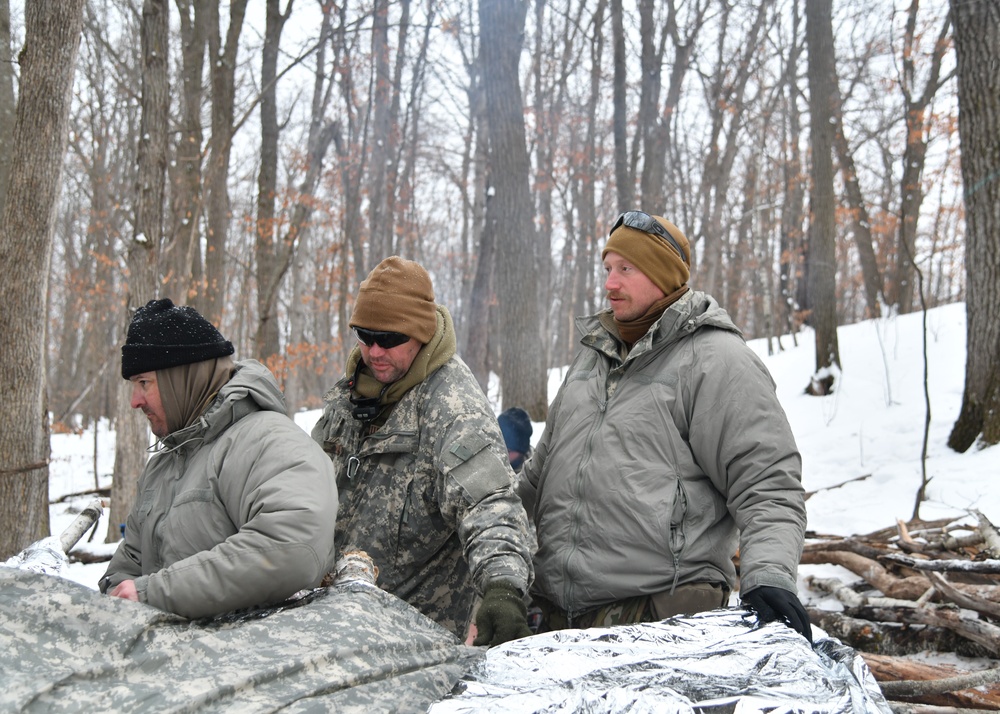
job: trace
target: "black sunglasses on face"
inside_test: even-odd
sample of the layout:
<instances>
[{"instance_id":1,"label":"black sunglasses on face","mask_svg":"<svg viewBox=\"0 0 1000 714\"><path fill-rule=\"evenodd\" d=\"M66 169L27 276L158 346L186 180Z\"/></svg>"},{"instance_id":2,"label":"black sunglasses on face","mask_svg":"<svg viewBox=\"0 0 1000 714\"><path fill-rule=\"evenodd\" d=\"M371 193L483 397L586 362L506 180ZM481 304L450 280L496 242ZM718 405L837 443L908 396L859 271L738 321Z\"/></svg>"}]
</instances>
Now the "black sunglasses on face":
<instances>
[{"instance_id":1,"label":"black sunglasses on face","mask_svg":"<svg viewBox=\"0 0 1000 714\"><path fill-rule=\"evenodd\" d=\"M404 334L398 332L382 331L376 331L358 327L352 327L353 330L358 340L366 346L370 347L374 345L387 350L401 345L409 341L410 337Z\"/></svg>"},{"instance_id":2,"label":"black sunglasses on face","mask_svg":"<svg viewBox=\"0 0 1000 714\"><path fill-rule=\"evenodd\" d=\"M643 211L630 211L620 214L610 231L609 235L622 225L651 234L663 240L674 250L678 253L684 263L688 264L688 260L678 241L653 217Z\"/></svg>"}]
</instances>

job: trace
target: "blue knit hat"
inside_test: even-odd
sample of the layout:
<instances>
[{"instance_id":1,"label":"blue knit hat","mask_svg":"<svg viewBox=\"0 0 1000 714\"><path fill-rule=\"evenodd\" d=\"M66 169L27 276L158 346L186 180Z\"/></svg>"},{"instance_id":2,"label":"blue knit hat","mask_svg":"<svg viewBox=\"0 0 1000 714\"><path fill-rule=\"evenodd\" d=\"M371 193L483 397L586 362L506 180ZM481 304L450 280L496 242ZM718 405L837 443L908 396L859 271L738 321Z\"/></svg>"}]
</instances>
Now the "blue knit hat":
<instances>
[{"instance_id":1,"label":"blue knit hat","mask_svg":"<svg viewBox=\"0 0 1000 714\"><path fill-rule=\"evenodd\" d=\"M525 410L518 407L514 407L506 410L499 415L498 420L504 440L509 451L515 451L527 454L530 448L530 440L533 430L529 416Z\"/></svg>"}]
</instances>

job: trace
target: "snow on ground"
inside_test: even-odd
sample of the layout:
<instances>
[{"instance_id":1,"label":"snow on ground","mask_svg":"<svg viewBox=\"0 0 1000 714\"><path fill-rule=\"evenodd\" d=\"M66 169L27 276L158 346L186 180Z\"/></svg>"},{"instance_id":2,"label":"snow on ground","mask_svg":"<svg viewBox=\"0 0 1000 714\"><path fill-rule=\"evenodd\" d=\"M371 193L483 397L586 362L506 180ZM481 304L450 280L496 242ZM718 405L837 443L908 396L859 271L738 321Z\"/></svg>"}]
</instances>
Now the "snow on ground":
<instances>
[{"instance_id":1,"label":"snow on ground","mask_svg":"<svg viewBox=\"0 0 1000 714\"><path fill-rule=\"evenodd\" d=\"M847 535L868 533L911 518L922 477L921 458L925 422L923 314L917 313L841 327L838 333L843 371L837 393L826 397L807 396L803 391L814 368L814 340L809 329L797 334L797 346L788 335L769 357L766 340L753 340L751 346L769 367L803 456L803 487L812 494L807 503L810 530L819 534ZM945 444L961 405L965 364L965 304L954 304L930 310L926 317L931 420L927 450L927 501L919 507L922 519L960 518L975 508L1000 525L1000 446L956 454ZM95 483L108 487L113 464L114 438L103 423L95 438L94 433L52 435L51 499L93 488ZM60 533L92 496L52 503L52 533ZM92 565L72 564L66 574L68 578L94 588L107 565L101 563ZM102 543L108 528L105 514L92 541L79 547L98 553L112 553L116 545ZM850 580L858 579L835 566L802 566L800 576L837 574ZM296 422L308 431L319 416L318 410L296 414ZM800 582L800 591L805 601L826 607L828 603L815 599ZM562 370L554 370L550 382L550 400L558 387ZM543 424L535 423L532 443L541 436Z\"/></svg>"}]
</instances>

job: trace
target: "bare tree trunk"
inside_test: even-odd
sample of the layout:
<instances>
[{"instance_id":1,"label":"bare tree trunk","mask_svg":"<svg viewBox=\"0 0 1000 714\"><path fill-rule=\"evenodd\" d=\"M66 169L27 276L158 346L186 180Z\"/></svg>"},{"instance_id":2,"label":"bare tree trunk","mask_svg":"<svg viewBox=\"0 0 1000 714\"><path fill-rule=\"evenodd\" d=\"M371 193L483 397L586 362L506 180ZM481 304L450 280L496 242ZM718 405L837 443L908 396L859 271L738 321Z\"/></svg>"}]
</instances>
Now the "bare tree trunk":
<instances>
[{"instance_id":1,"label":"bare tree trunk","mask_svg":"<svg viewBox=\"0 0 1000 714\"><path fill-rule=\"evenodd\" d=\"M180 20L181 65L178 71L180 78L180 116L176 149L176 167L171 171L173 181L171 221L169 239L161 255L166 294L182 304L194 299L203 278L203 269L201 248L202 224L205 215L202 190L203 136L201 114L204 91L203 78L208 23L206 3L210 0L175 0Z\"/></svg>"},{"instance_id":2,"label":"bare tree trunk","mask_svg":"<svg viewBox=\"0 0 1000 714\"><path fill-rule=\"evenodd\" d=\"M527 410L534 420L543 420L547 412L546 383L540 341L536 282L529 272L523 269L523 255L532 256L535 237L529 188L529 163L526 146L523 107L518 78L518 67L527 5L519 0L481 0L479 9L484 78L489 114L491 177L495 193L487 210L487 218L497 237L503 236L505 242L497 244L498 305L501 319L501 381L504 407L519 406Z\"/></svg>"},{"instance_id":3,"label":"bare tree trunk","mask_svg":"<svg viewBox=\"0 0 1000 714\"><path fill-rule=\"evenodd\" d=\"M219 4L209 2L209 46L212 109L211 114L212 135L209 141L210 153L205 180L207 215L206 254L204 278L197 305L208 320L216 325L220 324L224 309L226 281L226 263L225 254L229 228L231 204L228 189L228 175L234 132L235 75L238 47L248 0L233 0L229 6L229 22L224 45L220 33Z\"/></svg>"},{"instance_id":4,"label":"bare tree trunk","mask_svg":"<svg viewBox=\"0 0 1000 714\"><path fill-rule=\"evenodd\" d=\"M13 90L13 58L11 52L11 33L9 0L0 0L0 215L2 215L5 203L12 150L12 139L16 108Z\"/></svg>"},{"instance_id":5,"label":"bare tree trunk","mask_svg":"<svg viewBox=\"0 0 1000 714\"><path fill-rule=\"evenodd\" d=\"M163 227L169 103L168 45L169 41L169 0L144 0L142 16L142 84L141 97L142 113L138 152L138 175L136 193L135 233L128 245L129 286L126 310L122 316L123 324L127 323L136 309L157 296L157 269L159 249L163 239ZM146 458L144 447L147 441L146 421L138 410L130 409L130 383L122 382L118 390L118 411L115 458L108 529L105 542L115 542L121 538L120 526L131 510L137 494L137 482ZM116 362L116 373L120 375L120 353Z\"/></svg>"},{"instance_id":6,"label":"bare tree trunk","mask_svg":"<svg viewBox=\"0 0 1000 714\"><path fill-rule=\"evenodd\" d=\"M49 535L48 481L49 435L45 379L46 297L56 211L65 154L72 85L83 24L83 0L57 2L32 2L25 6L25 45L20 55L21 83L12 139L7 197L0 219L0 262L6 274L0 282L0 332L0 394L5 395L0 415L0 560L11 556L34 541Z\"/></svg>"},{"instance_id":7,"label":"bare tree trunk","mask_svg":"<svg viewBox=\"0 0 1000 714\"><path fill-rule=\"evenodd\" d=\"M812 394L825 394L833 391L834 371L840 367L836 307L836 237L834 179L832 156L834 127L832 123L836 82L832 24L832 0L812 0L806 7L806 34L808 50L808 70L811 144L812 148L812 191L810 197L811 215L808 243L810 322L815 330L816 370L808 390Z\"/></svg>"},{"instance_id":8,"label":"bare tree trunk","mask_svg":"<svg viewBox=\"0 0 1000 714\"><path fill-rule=\"evenodd\" d=\"M1000 5L969 0L951 0L957 61L961 161L966 206L967 344L965 383L961 410L948 440L949 447L963 453L980 437L983 445L1000 444L1000 183L997 179L997 158L1000 154L1000 75L995 70L996 47L1000 44Z\"/></svg>"},{"instance_id":9,"label":"bare tree trunk","mask_svg":"<svg viewBox=\"0 0 1000 714\"><path fill-rule=\"evenodd\" d=\"M798 59L803 47L799 39L800 18L798 3L792 3L793 18L791 46L784 74L786 110L788 119L786 147L788 152L782 164L783 178L783 198L784 208L782 212L779 261L780 269L778 285L779 302L776 333L780 336L783 331L794 335L797 328L795 315L804 305L797 293L798 287L803 284L802 273L804 185L806 181L803 171L800 149L801 119L798 104L799 89L798 80Z\"/></svg>"},{"instance_id":10,"label":"bare tree trunk","mask_svg":"<svg viewBox=\"0 0 1000 714\"><path fill-rule=\"evenodd\" d=\"M598 180L597 157L598 125L598 105L601 99L601 71L605 39L603 32L592 32L590 44L591 72L586 111L586 132L583 141L583 159L581 167L579 209L579 228L570 234L574 236L572 261L566 266L572 271L566 281L571 287L565 292L569 298L564 301L561 318L558 323L559 348L554 355L556 364L567 364L572 358L576 345L575 316L591 313L591 298L595 290L594 279L598 242L607 227L597 226L597 201L595 185ZM599 0L593 15L592 27L597 28L603 26L607 10L607 0Z\"/></svg>"},{"instance_id":11,"label":"bare tree trunk","mask_svg":"<svg viewBox=\"0 0 1000 714\"><path fill-rule=\"evenodd\" d=\"M838 89L835 99L834 118L836 123L834 141L844 183L847 204L850 209L850 223L862 268L866 300L866 318L881 317L882 277L877 262L871 230L871 220L861 190L853 157L844 132L842 108Z\"/></svg>"},{"instance_id":12,"label":"bare tree trunk","mask_svg":"<svg viewBox=\"0 0 1000 714\"><path fill-rule=\"evenodd\" d=\"M489 161L489 120L487 112L485 91L482 82L482 55L470 62L470 71L468 95L471 107L470 132L474 134L469 160L472 173L472 199L470 208L471 242L475 247L473 267L467 298L468 307L465 312L465 330L461 353L485 393L487 389L491 365L489 360L491 331L489 327L490 307L495 301L495 245L493 236L485 219L488 199L486 188L489 178L487 166Z\"/></svg>"},{"instance_id":13,"label":"bare tree trunk","mask_svg":"<svg viewBox=\"0 0 1000 714\"><path fill-rule=\"evenodd\" d=\"M628 157L627 126L627 93L626 52L623 23L623 13L622 0L610 0L613 44L613 123L615 178L617 197L617 211L622 212L634 208L634 173L630 168Z\"/></svg>"},{"instance_id":14,"label":"bare tree trunk","mask_svg":"<svg viewBox=\"0 0 1000 714\"><path fill-rule=\"evenodd\" d=\"M373 63L373 112L370 174L368 183L371 244L369 255L373 264L399 251L394 240L396 188L399 160L397 148L400 140L398 127L399 119L402 69L405 61L406 38L409 30L409 0L402 0L398 28L397 53L394 71L389 59L388 0L376 0L373 12L374 19L372 45Z\"/></svg>"},{"instance_id":15,"label":"bare tree trunk","mask_svg":"<svg viewBox=\"0 0 1000 714\"><path fill-rule=\"evenodd\" d=\"M706 159L701 189L703 215L701 232L705 240L703 260L697 272L699 284L723 304L727 302L730 288L725 279L723 257L729 237L723 221L735 161L741 143L740 138L745 120L746 91L749 80L753 76L759 38L764 34L768 13L774 2L764 2L757 5L754 22L736 53L735 57L728 56L726 49L731 9L727 8L724 15L714 79L708 99L711 122L708 155Z\"/></svg>"},{"instance_id":16,"label":"bare tree trunk","mask_svg":"<svg viewBox=\"0 0 1000 714\"><path fill-rule=\"evenodd\" d=\"M902 58L903 72L901 85L905 101L906 138L901 170L899 239L896 251L896 266L893 297L901 313L912 312L914 302L914 279L917 224L924 196L923 185L923 170L925 165L929 130L933 123L933 114L928 109L940 85L940 73L942 58L948 47L947 38L951 22L950 17L946 16L933 51L926 84L920 96L915 96L915 61L916 23L919 0L913 0L908 11Z\"/></svg>"},{"instance_id":17,"label":"bare tree trunk","mask_svg":"<svg viewBox=\"0 0 1000 714\"><path fill-rule=\"evenodd\" d=\"M268 365L279 352L279 332L277 320L277 285L272 291L277 266L279 249L276 243L275 204L276 200L279 128L277 114L277 68L282 30L292 8L290 1L285 14L281 13L279 0L266 0L265 34L262 55L260 111L261 133L261 153L258 183L255 258L256 267L258 327L255 340L257 358Z\"/></svg>"}]
</instances>

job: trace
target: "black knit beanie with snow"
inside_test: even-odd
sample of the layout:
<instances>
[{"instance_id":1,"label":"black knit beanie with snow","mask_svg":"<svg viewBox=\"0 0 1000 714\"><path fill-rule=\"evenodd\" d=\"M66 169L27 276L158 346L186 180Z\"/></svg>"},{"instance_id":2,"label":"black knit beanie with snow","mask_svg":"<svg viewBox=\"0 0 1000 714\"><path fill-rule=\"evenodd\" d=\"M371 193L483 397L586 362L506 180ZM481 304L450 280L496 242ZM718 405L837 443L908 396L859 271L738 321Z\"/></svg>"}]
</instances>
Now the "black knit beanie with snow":
<instances>
[{"instance_id":1,"label":"black knit beanie with snow","mask_svg":"<svg viewBox=\"0 0 1000 714\"><path fill-rule=\"evenodd\" d=\"M122 377L127 379L137 374L232 355L235 349L212 324L190 306L175 306L170 298L153 300L138 309L129 325L126 342L122 347Z\"/></svg>"}]
</instances>

